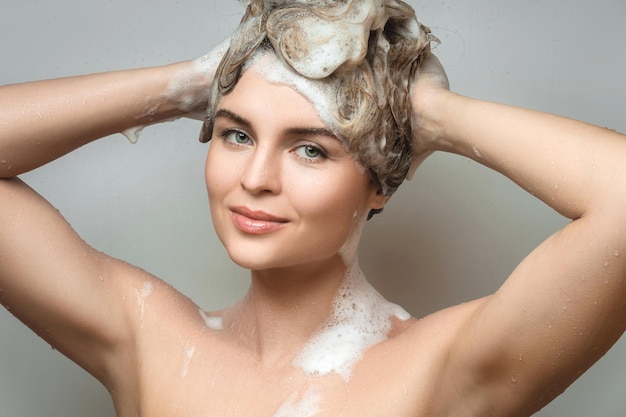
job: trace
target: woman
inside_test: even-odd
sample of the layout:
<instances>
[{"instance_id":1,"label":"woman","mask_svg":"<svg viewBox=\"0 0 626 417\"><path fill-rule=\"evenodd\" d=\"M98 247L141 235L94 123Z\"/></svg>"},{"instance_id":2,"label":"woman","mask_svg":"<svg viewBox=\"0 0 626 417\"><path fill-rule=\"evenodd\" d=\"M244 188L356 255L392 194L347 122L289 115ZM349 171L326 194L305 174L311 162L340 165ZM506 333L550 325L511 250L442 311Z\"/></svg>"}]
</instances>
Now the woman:
<instances>
[{"instance_id":1,"label":"woman","mask_svg":"<svg viewBox=\"0 0 626 417\"><path fill-rule=\"evenodd\" d=\"M3 201L13 202L2 210L3 243L2 276L3 302L59 349L102 381L112 394L119 415L170 415L176 412L195 415L528 415L547 402L604 352L624 331L623 198L621 159L625 144L621 135L581 123L464 98L446 91L445 78L432 58L423 64L412 91L415 166L429 153L438 150L459 153L505 174L574 221L529 256L495 295L436 313L419 321L375 297L371 303L391 324L382 338L367 346L358 338L346 361L320 363L317 334L327 324L329 312L338 314L336 292L353 282L353 243L369 210L382 208L388 197L359 166L309 101L289 84L268 82L263 59L250 66L214 111L213 141L207 160L207 182L216 229L233 260L253 270L251 292L238 304L222 312L204 315L192 302L150 275L87 248L44 201L15 179L2 180ZM186 63L165 67L3 88L1 96L6 133L1 146L7 177L38 165L100 136L180 115L184 109L168 87L190 64ZM45 122L25 126L23 108ZM349 296L373 293L366 287L356 287ZM96 106L83 106L95 97L105 97ZM50 276L62 277L63 287L49 280ZM26 104L39 97L40 106ZM58 96L63 107L49 99ZM78 115L83 124L70 123ZM264 97L261 107L254 97ZM203 91L196 86L185 92ZM348 319L359 315L349 310Z\"/></svg>"}]
</instances>

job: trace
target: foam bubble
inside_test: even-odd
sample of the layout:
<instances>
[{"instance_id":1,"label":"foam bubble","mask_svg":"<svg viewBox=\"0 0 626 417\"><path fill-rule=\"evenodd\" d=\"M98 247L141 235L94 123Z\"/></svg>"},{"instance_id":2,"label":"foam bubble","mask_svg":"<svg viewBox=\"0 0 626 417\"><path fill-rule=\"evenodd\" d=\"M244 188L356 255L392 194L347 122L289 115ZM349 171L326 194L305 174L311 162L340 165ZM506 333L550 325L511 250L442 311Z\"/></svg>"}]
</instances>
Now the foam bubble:
<instances>
[{"instance_id":1,"label":"foam bubble","mask_svg":"<svg viewBox=\"0 0 626 417\"><path fill-rule=\"evenodd\" d=\"M335 298L331 315L321 330L317 332L295 359L294 364L304 370L308 376L321 376L335 373L341 376L346 380L350 379L352 371L367 349L387 339L387 335L392 327L392 318L396 317L401 320L408 320L411 316L398 305L388 302L368 283L356 263L354 269L349 271Z\"/></svg>"},{"instance_id":2,"label":"foam bubble","mask_svg":"<svg viewBox=\"0 0 626 417\"><path fill-rule=\"evenodd\" d=\"M196 115L190 113L207 103L210 91L210 81L213 79L218 66L229 46L231 38L227 38L208 53L192 61L191 65L182 70L178 71L169 82L163 95L166 100L177 103L178 109L191 117L204 118L204 112ZM132 127L121 132L132 144L137 143L141 133L146 126L140 125ZM157 107L148 110L147 114L155 114L159 108ZM178 117L163 120L163 122L178 120Z\"/></svg>"},{"instance_id":3,"label":"foam bubble","mask_svg":"<svg viewBox=\"0 0 626 417\"><path fill-rule=\"evenodd\" d=\"M359 1L324 3L323 12L298 8L293 11L285 10L287 17L284 27L278 19L276 30L269 33L273 44L278 45L285 60L299 73L308 78L319 79L327 77L339 69L349 71L361 62L367 54L370 32L383 29L390 19L395 18L399 8L396 1L368 0ZM407 19L403 30L410 34L418 41L423 34L416 20ZM273 2L278 5L288 2Z\"/></svg>"},{"instance_id":4,"label":"foam bubble","mask_svg":"<svg viewBox=\"0 0 626 417\"><path fill-rule=\"evenodd\" d=\"M168 100L178 103L178 108L183 112L187 113L206 103L210 92L210 81L213 79L218 66L229 46L231 38L227 38L205 55L192 61L192 64L184 70L179 71L169 82L165 95Z\"/></svg>"},{"instance_id":5,"label":"foam bubble","mask_svg":"<svg viewBox=\"0 0 626 417\"><path fill-rule=\"evenodd\" d=\"M247 62L244 70L252 69L271 83L289 86L307 99L314 107L318 115L327 127L335 132L339 132L339 128L335 120L333 115L337 113L337 106L333 93L332 84L322 81L310 79L304 77L295 72L272 53L260 48L255 53Z\"/></svg>"},{"instance_id":6,"label":"foam bubble","mask_svg":"<svg viewBox=\"0 0 626 417\"><path fill-rule=\"evenodd\" d=\"M146 126L136 126L125 130L121 133L128 139L130 143L134 144L137 143L141 133L145 127Z\"/></svg>"},{"instance_id":7,"label":"foam bubble","mask_svg":"<svg viewBox=\"0 0 626 417\"><path fill-rule=\"evenodd\" d=\"M200 309L199 312L205 324L209 329L216 330L223 330L223 318L220 316L210 316L204 311Z\"/></svg>"}]
</instances>

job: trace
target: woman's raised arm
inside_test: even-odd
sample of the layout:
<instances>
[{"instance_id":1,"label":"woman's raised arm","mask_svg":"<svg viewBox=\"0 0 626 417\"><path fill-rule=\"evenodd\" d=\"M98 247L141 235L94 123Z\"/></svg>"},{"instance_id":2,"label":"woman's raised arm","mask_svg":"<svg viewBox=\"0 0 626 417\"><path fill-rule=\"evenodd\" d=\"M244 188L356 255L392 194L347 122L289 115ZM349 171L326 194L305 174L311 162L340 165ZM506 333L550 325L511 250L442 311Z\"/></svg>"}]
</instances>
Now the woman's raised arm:
<instances>
[{"instance_id":1,"label":"woman's raised arm","mask_svg":"<svg viewBox=\"0 0 626 417\"><path fill-rule=\"evenodd\" d=\"M216 52L198 60L152 68L113 72L11 85L0 87L0 224L0 303L55 347L102 381L110 389L124 390L132 388L132 375L128 373L129 361L133 361L132 334L137 325L138 310L137 295L157 284L156 279L141 270L109 257L93 249L80 238L54 207L15 176L38 167L98 138L139 126L147 125L174 118L201 114L206 106L207 93L212 77L212 61L220 52Z\"/></svg>"},{"instance_id":2,"label":"woman's raised arm","mask_svg":"<svg viewBox=\"0 0 626 417\"><path fill-rule=\"evenodd\" d=\"M209 60L203 59L158 67L96 74L4 86L0 88L0 176L7 178L31 170L63 155L91 141L111 134L123 132L134 127L143 126L187 115L198 116L206 106L207 93L212 76L211 66L202 64Z\"/></svg>"},{"instance_id":3,"label":"woman's raised arm","mask_svg":"<svg viewBox=\"0 0 626 417\"><path fill-rule=\"evenodd\" d=\"M435 82L437 69L431 65L432 72L416 82L413 97L418 146L422 155L437 150L464 155L505 175L572 221L540 245L520 264L497 292L480 304L465 325L452 349L448 372L441 376L448 382L463 381L467 400L483 409L496 410L495 415L514 415L525 405L524 412L536 411L561 392L597 360L619 339L626 327L626 137L614 131L563 117L467 98L450 92ZM468 379L459 377L463 371L472 376Z\"/></svg>"}]
</instances>

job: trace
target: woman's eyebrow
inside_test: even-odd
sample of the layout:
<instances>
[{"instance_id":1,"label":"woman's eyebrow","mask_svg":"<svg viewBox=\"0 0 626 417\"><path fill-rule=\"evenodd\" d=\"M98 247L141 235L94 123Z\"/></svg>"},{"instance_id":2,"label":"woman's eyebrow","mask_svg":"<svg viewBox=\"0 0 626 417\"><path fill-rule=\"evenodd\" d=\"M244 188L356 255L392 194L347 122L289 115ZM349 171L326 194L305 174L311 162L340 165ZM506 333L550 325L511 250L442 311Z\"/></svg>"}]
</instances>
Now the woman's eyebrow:
<instances>
[{"instance_id":1,"label":"woman's eyebrow","mask_svg":"<svg viewBox=\"0 0 626 417\"><path fill-rule=\"evenodd\" d=\"M338 140L340 139L330 130L324 127L293 127L286 129L285 133L289 135L312 136L324 136ZM225 118L230 120L242 126L247 129L252 129L252 123L246 119L226 109L220 109L215 113L214 119Z\"/></svg>"},{"instance_id":2,"label":"woman's eyebrow","mask_svg":"<svg viewBox=\"0 0 626 417\"><path fill-rule=\"evenodd\" d=\"M290 135L313 136L324 136L338 140L340 139L330 130L326 128L308 127L294 127L286 130L286 133Z\"/></svg>"},{"instance_id":3,"label":"woman's eyebrow","mask_svg":"<svg viewBox=\"0 0 626 417\"><path fill-rule=\"evenodd\" d=\"M240 125L241 125L247 129L251 129L252 123L246 119L228 110L220 109L215 113L214 119L225 118L230 120Z\"/></svg>"}]
</instances>

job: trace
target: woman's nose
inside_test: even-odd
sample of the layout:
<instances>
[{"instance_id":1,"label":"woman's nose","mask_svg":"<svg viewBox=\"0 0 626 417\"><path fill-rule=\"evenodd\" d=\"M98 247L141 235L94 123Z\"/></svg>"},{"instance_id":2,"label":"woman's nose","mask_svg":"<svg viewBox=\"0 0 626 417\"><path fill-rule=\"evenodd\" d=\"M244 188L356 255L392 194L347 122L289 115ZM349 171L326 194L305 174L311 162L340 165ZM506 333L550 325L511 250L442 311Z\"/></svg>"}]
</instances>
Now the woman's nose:
<instances>
[{"instance_id":1,"label":"woman's nose","mask_svg":"<svg viewBox=\"0 0 626 417\"><path fill-rule=\"evenodd\" d=\"M241 180L241 185L244 189L253 194L266 193L270 193L275 194L280 192L281 188L281 176L280 178L281 166L280 155L274 150L261 147L257 147L253 152L250 158L246 163Z\"/></svg>"}]
</instances>

